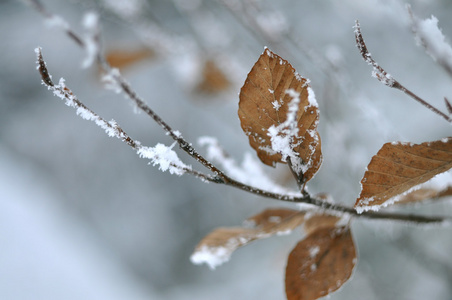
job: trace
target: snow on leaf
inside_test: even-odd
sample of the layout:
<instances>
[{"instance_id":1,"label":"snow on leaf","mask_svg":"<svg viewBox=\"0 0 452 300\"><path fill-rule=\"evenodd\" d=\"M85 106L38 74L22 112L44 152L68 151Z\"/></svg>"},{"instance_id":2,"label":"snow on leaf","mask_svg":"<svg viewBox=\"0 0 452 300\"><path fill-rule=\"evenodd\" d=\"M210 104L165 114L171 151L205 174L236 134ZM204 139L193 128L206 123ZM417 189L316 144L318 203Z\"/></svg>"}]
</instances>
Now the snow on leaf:
<instances>
[{"instance_id":1,"label":"snow on leaf","mask_svg":"<svg viewBox=\"0 0 452 300\"><path fill-rule=\"evenodd\" d=\"M228 261L232 253L238 248L248 243L256 238L256 230L244 228L217 228L202 239L196 248L190 259L195 264L200 264L204 263L208 264L211 269L214 269L218 266Z\"/></svg>"},{"instance_id":2,"label":"snow on leaf","mask_svg":"<svg viewBox=\"0 0 452 300\"><path fill-rule=\"evenodd\" d=\"M350 277L356 263L356 252L351 233L348 227L337 228L333 226L320 228L312 233L297 244L290 254L287 262L285 283L286 291L287 300L311 300L326 296L340 288Z\"/></svg>"},{"instance_id":3,"label":"snow on leaf","mask_svg":"<svg viewBox=\"0 0 452 300\"><path fill-rule=\"evenodd\" d=\"M289 233L303 222L304 216L304 212L287 209L268 209L248 219L246 223L251 223L255 226L252 228L239 227L229 228L217 228L201 240L191 257L191 261L196 264L206 263L212 269L228 261L233 252L242 246L246 245L252 241L259 239L267 238L274 235L280 235Z\"/></svg>"},{"instance_id":4,"label":"snow on leaf","mask_svg":"<svg viewBox=\"0 0 452 300\"><path fill-rule=\"evenodd\" d=\"M415 203L423 201L430 199L436 199L449 196L452 196L452 185L443 190L439 190L434 188L422 188L418 189L406 194L397 201L397 204L400 204Z\"/></svg>"},{"instance_id":5,"label":"snow on leaf","mask_svg":"<svg viewBox=\"0 0 452 300\"><path fill-rule=\"evenodd\" d=\"M243 161L239 164L232 158L227 155L215 137L203 136L198 139L198 144L206 148L207 152L207 158L212 161L217 162L225 172L226 174L243 183L269 191L276 193L282 193L280 194L288 193L288 189L278 184L267 175L261 163L248 152L244 154Z\"/></svg>"},{"instance_id":6,"label":"snow on leaf","mask_svg":"<svg viewBox=\"0 0 452 300\"><path fill-rule=\"evenodd\" d=\"M441 140L419 144L399 143L386 143L371 160L361 181L362 188L361 193L355 204L355 209L360 213L367 210L378 210L379 208L387 206L399 200L406 194L410 193L421 184L431 179L435 176L452 168L452 138L446 138Z\"/></svg>"},{"instance_id":7,"label":"snow on leaf","mask_svg":"<svg viewBox=\"0 0 452 300\"><path fill-rule=\"evenodd\" d=\"M311 179L320 167L322 160L320 136L317 131L319 116L318 106L308 80L300 76L288 62L266 48L264 52L260 57L251 70L240 92L240 98L238 114L240 119L242 128L249 137L250 145L257 153L262 162L272 167L277 163L286 163L290 160L294 170L304 183Z\"/></svg>"}]
</instances>

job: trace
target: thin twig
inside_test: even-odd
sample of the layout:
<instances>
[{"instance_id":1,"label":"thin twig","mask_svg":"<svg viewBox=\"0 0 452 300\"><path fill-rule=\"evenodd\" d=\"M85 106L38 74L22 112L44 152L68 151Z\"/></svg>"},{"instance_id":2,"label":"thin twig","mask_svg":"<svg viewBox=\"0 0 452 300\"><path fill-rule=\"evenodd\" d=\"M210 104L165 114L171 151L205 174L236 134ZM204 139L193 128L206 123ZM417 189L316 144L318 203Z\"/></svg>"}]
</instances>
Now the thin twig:
<instances>
[{"instance_id":1,"label":"thin twig","mask_svg":"<svg viewBox=\"0 0 452 300\"><path fill-rule=\"evenodd\" d=\"M452 123L452 118L448 116L432 105L405 87L401 84L382 68L372 57L368 50L361 32L360 25L358 21L356 21L354 26L355 30L355 34L356 44L365 62L366 62L373 67L372 77L374 77L385 85L389 87L397 89L403 92L429 109L449 122Z\"/></svg>"}]
</instances>

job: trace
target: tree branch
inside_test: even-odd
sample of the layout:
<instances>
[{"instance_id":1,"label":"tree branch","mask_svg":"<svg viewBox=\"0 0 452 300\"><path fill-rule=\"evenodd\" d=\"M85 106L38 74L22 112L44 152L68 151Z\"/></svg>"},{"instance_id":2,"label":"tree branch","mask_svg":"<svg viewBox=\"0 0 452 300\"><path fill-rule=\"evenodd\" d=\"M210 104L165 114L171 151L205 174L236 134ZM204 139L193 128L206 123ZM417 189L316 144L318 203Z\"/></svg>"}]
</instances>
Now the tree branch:
<instances>
[{"instance_id":1,"label":"tree branch","mask_svg":"<svg viewBox=\"0 0 452 300\"><path fill-rule=\"evenodd\" d=\"M401 84L382 68L372 57L368 50L361 32L359 21L355 21L355 33L356 45L360 52L365 62L366 62L373 67L372 77L374 77L385 85L389 87L397 89L403 92L429 109L452 124L452 118L441 111L405 87Z\"/></svg>"},{"instance_id":2,"label":"tree branch","mask_svg":"<svg viewBox=\"0 0 452 300\"><path fill-rule=\"evenodd\" d=\"M170 162L170 166L195 176L205 181L224 184L230 186L261 196L273 199L295 203L301 203L310 204L332 214L345 213L357 218L380 219L385 219L397 221L402 221L419 224L432 223L440 223L446 221L452 221L452 218L446 217L430 217L398 214L396 213L384 213L368 212L359 214L352 208L331 203L318 198L313 197L305 191L300 194L282 194L266 191L240 182L228 176L197 152L191 144L183 138L179 132L174 130L141 99L120 74L117 69L112 69L101 54L99 52L96 56L98 62L104 72L116 83L120 90L132 100L136 105L153 119L180 147L184 151L189 155L194 158L209 170L213 172L215 176L210 176L193 170L189 167L183 164L177 164ZM139 152L145 148L137 141L128 136L122 128L114 121L106 121L87 107L79 100L75 96L70 89L66 87L62 79L58 85L53 84L52 78L47 69L46 64L42 56L41 49L37 47L36 52L38 60L38 70L41 76L43 84L57 96L66 101L66 104L77 109L77 114L81 115L85 119L93 121L107 132L108 136L114 136L120 139ZM66 31L69 37L75 41L80 47L85 48L86 44L81 38L68 27ZM30 0L30 3L42 14L47 18L55 16L47 12L43 6L36 0ZM367 50L363 41L361 44ZM370 57L363 54L363 57L368 57L373 61ZM382 74L386 74L382 68Z\"/></svg>"}]
</instances>

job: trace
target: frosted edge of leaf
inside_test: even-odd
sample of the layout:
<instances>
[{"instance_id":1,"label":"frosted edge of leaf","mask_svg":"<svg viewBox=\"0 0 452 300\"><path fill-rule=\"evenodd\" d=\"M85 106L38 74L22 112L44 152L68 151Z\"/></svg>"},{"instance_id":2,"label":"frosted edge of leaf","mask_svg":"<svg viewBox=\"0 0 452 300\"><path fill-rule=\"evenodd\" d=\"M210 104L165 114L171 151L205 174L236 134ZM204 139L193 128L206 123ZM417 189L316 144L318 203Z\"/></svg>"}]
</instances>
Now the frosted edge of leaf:
<instances>
[{"instance_id":1,"label":"frosted edge of leaf","mask_svg":"<svg viewBox=\"0 0 452 300\"><path fill-rule=\"evenodd\" d=\"M232 252L231 250L225 247L209 247L205 245L193 252L190 258L191 262L195 264L199 265L204 263L208 265L211 270L212 270L226 262L230 259Z\"/></svg>"},{"instance_id":2,"label":"frosted edge of leaf","mask_svg":"<svg viewBox=\"0 0 452 300\"><path fill-rule=\"evenodd\" d=\"M226 173L233 178L243 183L275 193L285 194L289 192L289 190L283 186L279 185L271 178L267 174L263 168L261 162L254 158L254 156L249 152L245 152L241 163L239 165L236 160L235 160L230 157L226 156L217 139L218 138L207 136L202 136L198 138L197 143L201 146L206 148L208 159L218 162Z\"/></svg>"},{"instance_id":3,"label":"frosted edge of leaf","mask_svg":"<svg viewBox=\"0 0 452 300\"><path fill-rule=\"evenodd\" d=\"M358 214L360 214L367 211L373 211L377 212L378 211L382 208L384 208L394 204L400 200L405 196L410 193L420 189L421 188L426 184L430 182L431 181L427 181L427 182L414 186L402 193L386 200L384 203L376 205L372 205L370 204L374 201L374 197L366 198L361 199L358 204L360 206L355 206L355 209Z\"/></svg>"}]
</instances>

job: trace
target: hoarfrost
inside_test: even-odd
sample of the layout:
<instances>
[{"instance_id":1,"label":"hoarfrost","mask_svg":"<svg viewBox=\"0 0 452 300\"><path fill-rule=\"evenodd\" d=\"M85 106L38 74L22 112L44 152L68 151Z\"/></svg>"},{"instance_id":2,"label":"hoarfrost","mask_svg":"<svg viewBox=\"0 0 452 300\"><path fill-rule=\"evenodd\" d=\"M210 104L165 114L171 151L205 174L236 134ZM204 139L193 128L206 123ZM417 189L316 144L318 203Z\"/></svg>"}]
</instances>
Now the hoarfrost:
<instances>
[{"instance_id":1,"label":"hoarfrost","mask_svg":"<svg viewBox=\"0 0 452 300\"><path fill-rule=\"evenodd\" d=\"M84 41L85 43L86 57L82 63L82 68L87 68L91 66L95 60L97 55L99 52L99 45L97 40L99 27L98 22L99 16L94 12L89 12L84 15L82 22L83 27L84 26L87 31L87 35Z\"/></svg>"},{"instance_id":2,"label":"hoarfrost","mask_svg":"<svg viewBox=\"0 0 452 300\"><path fill-rule=\"evenodd\" d=\"M421 188L434 189L438 191L444 190L452 184L452 171L448 171L439 174L434 177L428 181L419 185L417 185L404 192L403 193L389 199L380 205L371 205L375 198L371 197L363 199L359 202L360 206L355 208L358 213L360 214L366 211L372 210L373 211L377 211L382 208L392 205L400 200L408 194Z\"/></svg>"},{"instance_id":3,"label":"hoarfrost","mask_svg":"<svg viewBox=\"0 0 452 300\"><path fill-rule=\"evenodd\" d=\"M180 176L184 174L186 169L191 170L191 166L185 165L178 157L176 152L171 149L176 145L175 141L170 147L168 147L160 143L153 147L149 147L141 146L138 148L137 153L140 157L150 159L153 166L158 165L160 170L164 172L168 170L171 174L175 174Z\"/></svg>"},{"instance_id":4,"label":"hoarfrost","mask_svg":"<svg viewBox=\"0 0 452 300\"><path fill-rule=\"evenodd\" d=\"M320 247L318 246L314 246L310 248L309 247L309 252L310 258L315 258L320 251Z\"/></svg>"},{"instance_id":5,"label":"hoarfrost","mask_svg":"<svg viewBox=\"0 0 452 300\"><path fill-rule=\"evenodd\" d=\"M287 89L286 93L292 98L288 105L288 110L286 120L278 125L277 126L273 125L268 128L267 134L270 138L271 144L271 152L278 153L282 155L282 161L286 161L290 158L294 167L298 171L302 170L301 160L298 155L293 150L297 145L293 144L298 132L298 128L296 125L296 120L300 99L300 93L299 93L292 89Z\"/></svg>"},{"instance_id":6,"label":"hoarfrost","mask_svg":"<svg viewBox=\"0 0 452 300\"><path fill-rule=\"evenodd\" d=\"M199 264L206 263L210 269L214 270L218 266L228 261L229 261L232 251L225 247L213 247L203 246L202 248L197 250L190 258L191 262L195 264Z\"/></svg>"},{"instance_id":7,"label":"hoarfrost","mask_svg":"<svg viewBox=\"0 0 452 300\"><path fill-rule=\"evenodd\" d=\"M276 193L288 193L287 189L277 184L270 178L266 174L262 168L262 164L258 161L249 153L245 153L242 163L239 166L236 161L226 155L224 151L220 146L217 139L213 137L204 136L198 139L198 143L199 145L207 148L207 157L208 159L219 163L226 174L243 183L259 188Z\"/></svg>"},{"instance_id":8,"label":"hoarfrost","mask_svg":"<svg viewBox=\"0 0 452 300\"><path fill-rule=\"evenodd\" d=\"M119 83L116 78L119 78L121 75L119 69L115 68L112 68L109 72L102 77L102 82L104 83L104 87L107 89L111 90L118 94L121 93L122 89L120 84Z\"/></svg>"},{"instance_id":9,"label":"hoarfrost","mask_svg":"<svg viewBox=\"0 0 452 300\"><path fill-rule=\"evenodd\" d=\"M412 15L412 21L413 31L415 34L415 39L418 46L423 46L427 54L431 56L433 60L443 65L447 68L449 72L452 72L452 48L448 42L447 44L445 37L442 32L438 25L438 19L432 15L431 18L423 20L419 20L416 16Z\"/></svg>"},{"instance_id":10,"label":"hoarfrost","mask_svg":"<svg viewBox=\"0 0 452 300\"><path fill-rule=\"evenodd\" d=\"M318 109L318 104L316 99L315 94L313 90L310 86L307 87L308 93L308 101L309 105L306 107L305 108L305 112L307 108L311 106L313 107L317 107Z\"/></svg>"}]
</instances>

